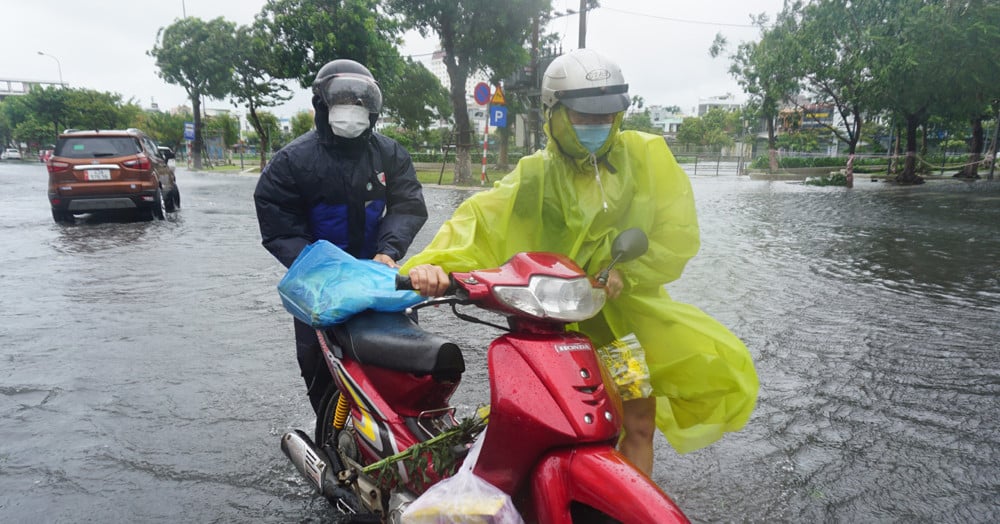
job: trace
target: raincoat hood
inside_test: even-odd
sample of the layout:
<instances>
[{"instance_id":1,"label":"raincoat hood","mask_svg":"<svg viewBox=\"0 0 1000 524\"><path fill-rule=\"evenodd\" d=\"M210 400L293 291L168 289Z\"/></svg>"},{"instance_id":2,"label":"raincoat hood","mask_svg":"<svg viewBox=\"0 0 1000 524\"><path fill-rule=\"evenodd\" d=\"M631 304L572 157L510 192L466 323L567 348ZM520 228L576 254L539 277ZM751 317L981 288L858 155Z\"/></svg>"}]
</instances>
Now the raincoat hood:
<instances>
[{"instance_id":1,"label":"raincoat hood","mask_svg":"<svg viewBox=\"0 0 1000 524\"><path fill-rule=\"evenodd\" d=\"M590 158L591 153L579 141L570 121L567 108L561 104L550 110L544 126L545 133L549 139L546 148L551 149L555 152L560 152L574 161L579 167L592 170ZM624 118L624 112L619 112L615 116L608 138L598 150L594 152L594 156L599 159L604 158L615 144Z\"/></svg>"}]
</instances>

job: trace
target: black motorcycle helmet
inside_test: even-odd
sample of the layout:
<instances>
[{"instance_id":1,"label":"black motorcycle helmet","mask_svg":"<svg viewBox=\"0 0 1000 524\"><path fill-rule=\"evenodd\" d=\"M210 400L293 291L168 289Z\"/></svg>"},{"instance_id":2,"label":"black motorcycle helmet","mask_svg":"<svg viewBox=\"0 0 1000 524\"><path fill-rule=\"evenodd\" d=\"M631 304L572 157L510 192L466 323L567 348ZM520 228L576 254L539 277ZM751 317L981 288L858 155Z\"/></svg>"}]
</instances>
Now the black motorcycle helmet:
<instances>
[{"instance_id":1,"label":"black motorcycle helmet","mask_svg":"<svg viewBox=\"0 0 1000 524\"><path fill-rule=\"evenodd\" d=\"M381 110L382 104L382 94L372 74L364 65L349 59L338 59L327 63L319 70L312 85L313 94L318 97L328 108L334 105L362 105L373 115L377 117Z\"/></svg>"}]
</instances>

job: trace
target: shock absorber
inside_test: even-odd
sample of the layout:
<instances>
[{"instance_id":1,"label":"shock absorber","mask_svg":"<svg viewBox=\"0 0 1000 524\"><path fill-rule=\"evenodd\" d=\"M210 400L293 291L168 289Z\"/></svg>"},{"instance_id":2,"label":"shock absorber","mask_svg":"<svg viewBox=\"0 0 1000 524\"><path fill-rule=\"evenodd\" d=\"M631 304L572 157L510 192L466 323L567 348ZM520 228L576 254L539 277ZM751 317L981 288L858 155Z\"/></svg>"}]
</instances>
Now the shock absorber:
<instances>
[{"instance_id":1,"label":"shock absorber","mask_svg":"<svg viewBox=\"0 0 1000 524\"><path fill-rule=\"evenodd\" d=\"M345 395L344 395L342 391L338 398L333 424L335 430L339 431L343 429L346 423L349 412L349 405Z\"/></svg>"}]
</instances>

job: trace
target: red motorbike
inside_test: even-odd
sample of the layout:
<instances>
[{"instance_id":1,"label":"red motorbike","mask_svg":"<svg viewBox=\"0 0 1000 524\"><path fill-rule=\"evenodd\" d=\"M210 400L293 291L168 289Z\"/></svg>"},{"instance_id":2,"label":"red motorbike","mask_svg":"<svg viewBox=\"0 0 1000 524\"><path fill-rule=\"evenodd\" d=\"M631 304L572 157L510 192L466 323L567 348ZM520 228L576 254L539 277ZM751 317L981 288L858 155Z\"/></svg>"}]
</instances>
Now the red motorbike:
<instances>
[{"instance_id":1,"label":"red motorbike","mask_svg":"<svg viewBox=\"0 0 1000 524\"><path fill-rule=\"evenodd\" d=\"M633 467L615 448L623 421L620 395L585 335L565 330L565 325L595 316L605 302L604 282L613 264L637 258L648 249L645 233L629 229L614 240L612 264L596 278L590 278L569 257L548 253L520 253L498 268L451 274L454 293L420 303L412 309L448 303L460 319L490 324L458 311L457 305L472 305L507 316L509 327L489 345L488 358L491 397L486 434L472 472L509 495L525 522L554 523L607 522L640 523L688 522L681 510L654 482ZM282 449L299 471L343 514L355 522L401 522L401 514L429 486L447 475L427 459L418 472L393 458L433 454L407 450L453 432L459 425L448 402L464 371L462 352L456 345L419 327L411 314L365 311L334 327L317 331L335 384L328 391L316 420L315 441L299 429L282 436ZM403 289L409 281L401 276L396 285ZM465 446L452 446L460 458ZM392 480L382 478L390 469Z\"/></svg>"}]
</instances>

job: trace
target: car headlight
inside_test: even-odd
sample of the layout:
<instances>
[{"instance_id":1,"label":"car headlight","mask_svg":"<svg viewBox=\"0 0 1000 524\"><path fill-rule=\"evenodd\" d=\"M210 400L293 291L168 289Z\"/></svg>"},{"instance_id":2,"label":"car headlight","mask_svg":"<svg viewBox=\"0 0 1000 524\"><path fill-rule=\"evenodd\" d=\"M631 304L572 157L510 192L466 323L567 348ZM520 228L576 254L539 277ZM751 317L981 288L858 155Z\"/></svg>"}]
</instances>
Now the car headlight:
<instances>
[{"instance_id":1,"label":"car headlight","mask_svg":"<svg viewBox=\"0 0 1000 524\"><path fill-rule=\"evenodd\" d=\"M497 286L493 288L494 296L505 305L516 310L537 318L569 322L575 322L585 320L597 314L605 303L606 295L603 289L593 287L589 279L585 277L570 279L564 279L545 276L532 276L527 286Z\"/></svg>"}]
</instances>

